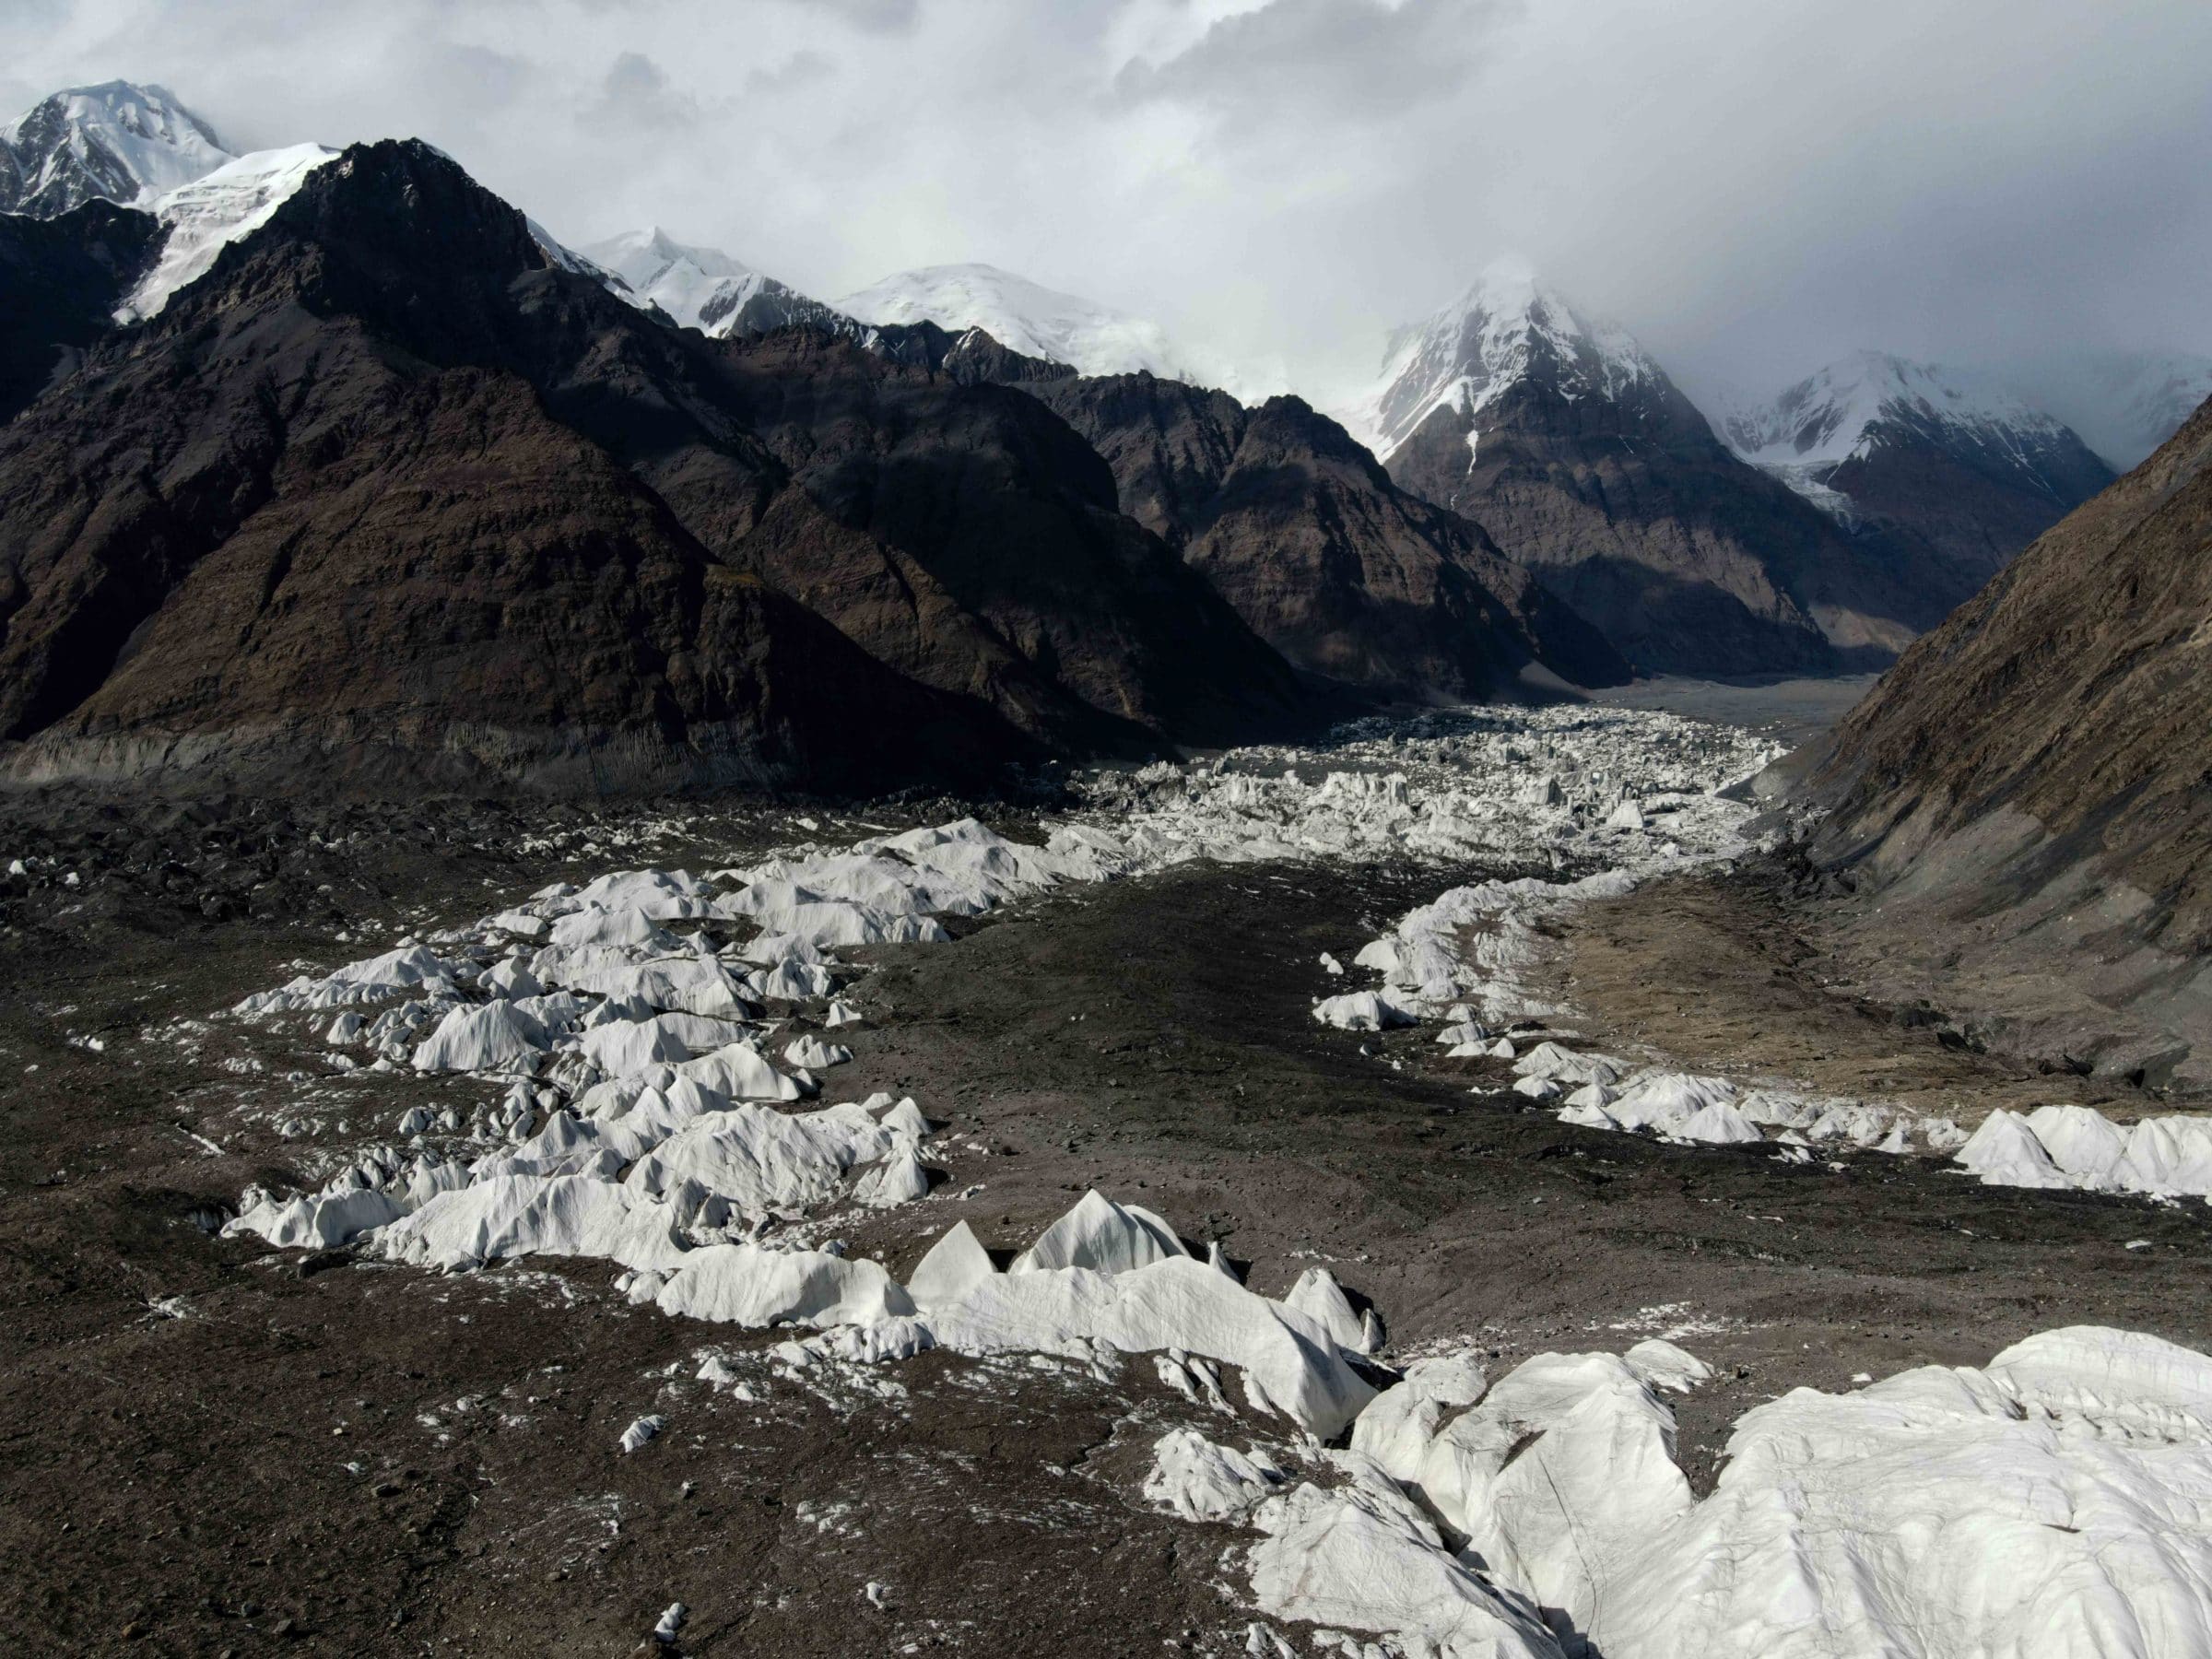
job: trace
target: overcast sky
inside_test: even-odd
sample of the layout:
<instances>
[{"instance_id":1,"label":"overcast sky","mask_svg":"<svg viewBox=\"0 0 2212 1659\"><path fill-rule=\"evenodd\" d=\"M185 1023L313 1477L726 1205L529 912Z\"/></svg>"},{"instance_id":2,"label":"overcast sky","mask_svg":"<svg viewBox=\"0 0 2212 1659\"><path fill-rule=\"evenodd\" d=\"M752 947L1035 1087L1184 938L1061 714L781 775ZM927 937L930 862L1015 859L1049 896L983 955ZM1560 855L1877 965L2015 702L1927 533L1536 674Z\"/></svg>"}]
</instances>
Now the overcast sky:
<instances>
[{"instance_id":1,"label":"overcast sky","mask_svg":"<svg viewBox=\"0 0 2212 1659\"><path fill-rule=\"evenodd\" d=\"M2212 349L2212 6L2207 0L6 0L0 6L0 100L11 112L57 87L117 76L166 83L234 148L419 135L572 242L653 222L830 298L906 265L980 259L1146 315L1318 395L1371 371L1386 327L1435 310L1494 256L1520 253L1591 310L1620 319L1686 379L1770 389L1861 345L1951 362L2045 354L2058 342Z\"/></svg>"}]
</instances>

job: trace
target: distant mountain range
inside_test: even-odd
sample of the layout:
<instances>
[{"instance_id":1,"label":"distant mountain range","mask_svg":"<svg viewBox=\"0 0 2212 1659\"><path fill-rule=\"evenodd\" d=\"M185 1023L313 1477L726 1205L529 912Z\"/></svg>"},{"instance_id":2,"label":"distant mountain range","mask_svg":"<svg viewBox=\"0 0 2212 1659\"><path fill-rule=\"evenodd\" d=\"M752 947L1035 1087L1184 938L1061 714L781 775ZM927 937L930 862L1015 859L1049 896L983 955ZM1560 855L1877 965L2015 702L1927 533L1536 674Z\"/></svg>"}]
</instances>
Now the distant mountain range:
<instances>
[{"instance_id":1,"label":"distant mountain range","mask_svg":"<svg viewBox=\"0 0 2212 1659\"><path fill-rule=\"evenodd\" d=\"M916 721L961 763L1235 739L1382 698L1423 700L1605 684L1634 672L1797 673L1885 664L2111 474L2065 423L1990 382L1867 353L1709 419L1625 329L1592 317L1526 268L1498 267L1393 344L1381 377L1338 421L1289 396L1250 406L1212 382L1231 377L1151 323L982 265L903 272L830 305L727 255L649 229L572 250L423 144L233 154L167 92L114 83L49 98L4 134L9 212L0 218L0 732L128 770L157 755L222 752L243 724L313 747L382 720L471 764L666 776L831 777L833 711L909 686L875 755L913 760ZM2146 430L2194 382L2186 359L2115 367L2101 395L2110 431ZM354 585L425 535L460 561L371 604ZM448 505L418 524L360 518L346 489L428 489ZM582 654L518 673L508 618L572 636ZM334 672L316 654L344 649L414 671L409 691ZM421 470L444 450L489 456L478 486ZM841 688L822 702L782 683L812 660ZM243 590L236 574L286 536L304 538ZM485 402L494 384L531 389L530 420ZM565 453L575 488L522 484ZM483 637L434 626L453 606L488 618ZM730 571L744 604L693 615Z\"/></svg>"},{"instance_id":2,"label":"distant mountain range","mask_svg":"<svg viewBox=\"0 0 2212 1659\"><path fill-rule=\"evenodd\" d=\"M698 328L713 337L744 338L794 324L849 329L850 317L718 251L678 243L656 227L627 233L582 248L582 253L615 276L637 300L657 306L679 325Z\"/></svg>"},{"instance_id":3,"label":"distant mountain range","mask_svg":"<svg viewBox=\"0 0 2212 1659\"><path fill-rule=\"evenodd\" d=\"M1210 482L1201 516L1158 526L1124 510L1118 469L1070 421L1092 382L969 326L858 322L827 311L758 335L737 321L771 289L744 267L651 234L572 252L427 144L252 153L125 206L94 196L47 218L0 217L0 338L14 377L0 434L0 742L16 776L135 778L181 771L269 785L337 774L431 784L498 777L568 791L738 782L868 789L980 778L1002 763L1283 736L1394 697L1459 698L1622 677L1626 665L1463 521L1404 496L1341 430L1294 402L1250 415L1223 393L1200 394L1234 464ZM1339 603L1281 605L1273 595L1308 586L1318 559ZM1382 526L1347 539L1330 517L1349 505Z\"/></svg>"}]
</instances>

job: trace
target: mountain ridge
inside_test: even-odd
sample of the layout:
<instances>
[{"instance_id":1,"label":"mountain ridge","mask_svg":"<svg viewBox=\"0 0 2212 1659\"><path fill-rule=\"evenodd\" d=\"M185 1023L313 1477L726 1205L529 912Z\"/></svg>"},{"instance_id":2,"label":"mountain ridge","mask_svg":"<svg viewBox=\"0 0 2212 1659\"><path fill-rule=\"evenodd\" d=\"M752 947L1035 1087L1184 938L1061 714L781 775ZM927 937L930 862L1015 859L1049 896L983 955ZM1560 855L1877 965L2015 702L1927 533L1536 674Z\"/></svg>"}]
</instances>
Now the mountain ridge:
<instances>
[{"instance_id":1,"label":"mountain ridge","mask_svg":"<svg viewBox=\"0 0 2212 1659\"><path fill-rule=\"evenodd\" d=\"M1290 675L1177 559L1114 512L1105 466L1033 400L827 342L848 355L841 381L770 359L743 347L670 329L547 256L526 220L427 145L357 146L320 168L149 320L93 347L78 374L0 430L0 545L11 549L0 596L0 712L18 775L53 775L56 767L142 768L263 752L303 768L367 747L439 768L626 786L643 781L853 782L966 776L1057 747L1144 751L1172 737L1288 729L1300 703ZM1018 547L1080 547L1171 592L1148 606L1090 578L1088 608L1057 621ZM875 598L827 618L787 592L811 571L882 572ZM976 480L1005 522L934 516ZM521 651L516 629L574 643ZM898 665L883 661L891 637L915 643Z\"/></svg>"}]
</instances>

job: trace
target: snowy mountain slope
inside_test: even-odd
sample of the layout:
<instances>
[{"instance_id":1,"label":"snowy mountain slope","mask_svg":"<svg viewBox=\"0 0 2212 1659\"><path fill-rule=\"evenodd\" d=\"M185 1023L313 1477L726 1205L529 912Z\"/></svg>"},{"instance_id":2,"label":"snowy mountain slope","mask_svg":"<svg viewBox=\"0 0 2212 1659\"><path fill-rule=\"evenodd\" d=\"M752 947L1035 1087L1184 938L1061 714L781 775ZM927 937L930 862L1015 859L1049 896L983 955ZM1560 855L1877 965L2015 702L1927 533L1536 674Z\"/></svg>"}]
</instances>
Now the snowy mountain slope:
<instances>
[{"instance_id":1,"label":"snowy mountain slope","mask_svg":"<svg viewBox=\"0 0 2212 1659\"><path fill-rule=\"evenodd\" d=\"M836 309L864 323L884 325L933 322L950 331L979 328L1017 353L1066 364L1084 375L1103 376L1134 372L1237 392L1239 377L1231 367L1209 353L1175 343L1161 324L1051 288L988 265L971 264L927 267L895 274L834 302Z\"/></svg>"},{"instance_id":2,"label":"snowy mountain slope","mask_svg":"<svg viewBox=\"0 0 2212 1659\"><path fill-rule=\"evenodd\" d=\"M1886 444L1933 443L2018 477L2024 488L2043 490L2056 500L2070 494L2081 441L2062 421L1983 377L1865 350L1829 365L1765 403L1737 409L1723 418L1722 433L1737 454L1795 485L1800 478L1815 480L1849 461L1866 461Z\"/></svg>"},{"instance_id":3,"label":"snowy mountain slope","mask_svg":"<svg viewBox=\"0 0 2212 1659\"><path fill-rule=\"evenodd\" d=\"M582 254L622 277L640 300L656 304L679 324L711 331L712 324L728 317L771 279L719 251L677 243L656 226L626 233L583 247Z\"/></svg>"},{"instance_id":4,"label":"snowy mountain slope","mask_svg":"<svg viewBox=\"0 0 2212 1659\"><path fill-rule=\"evenodd\" d=\"M223 248L262 226L300 187L309 174L340 154L321 145L307 144L242 156L157 198L150 209L168 228L168 238L152 270L135 288L115 313L119 322L139 321L159 313L174 293L210 269Z\"/></svg>"},{"instance_id":5,"label":"snowy mountain slope","mask_svg":"<svg viewBox=\"0 0 2212 1659\"><path fill-rule=\"evenodd\" d=\"M525 215L524 222L532 240L555 267L594 279L619 297L635 301L636 298L628 281L618 274L563 244L539 220Z\"/></svg>"},{"instance_id":6,"label":"snowy mountain slope","mask_svg":"<svg viewBox=\"0 0 2212 1659\"><path fill-rule=\"evenodd\" d=\"M591 243L583 253L624 280L639 304L656 305L680 325L698 328L714 337L748 337L796 322L857 334L849 317L718 250L677 242L656 226Z\"/></svg>"},{"instance_id":7,"label":"snowy mountain slope","mask_svg":"<svg viewBox=\"0 0 2212 1659\"><path fill-rule=\"evenodd\" d=\"M2065 421L2115 471L2131 470L2174 433L2212 394L2212 358L2184 350L2078 353L2040 371L2018 372L2007 378L2024 395Z\"/></svg>"},{"instance_id":8,"label":"snowy mountain slope","mask_svg":"<svg viewBox=\"0 0 2212 1659\"><path fill-rule=\"evenodd\" d=\"M52 218L97 196L126 205L141 204L211 171L232 159L211 129L162 88L115 81L55 92L0 131L0 210Z\"/></svg>"},{"instance_id":9,"label":"snowy mountain slope","mask_svg":"<svg viewBox=\"0 0 2212 1659\"><path fill-rule=\"evenodd\" d=\"M1466 291L1424 322L1394 333L1378 382L1371 393L1339 414L1343 423L1385 461L1438 409L1448 407L1470 423L1469 441L1475 441L1481 417L1523 379L1536 378L1571 400L1595 395L1618 402L1648 394L1665 378L1626 329L1585 316L1520 261L1501 261L1487 268Z\"/></svg>"},{"instance_id":10,"label":"snowy mountain slope","mask_svg":"<svg viewBox=\"0 0 2212 1659\"><path fill-rule=\"evenodd\" d=\"M2065 422L1986 377L1865 350L1830 364L1771 399L1739 406L1722 418L1721 429L1735 453L1794 489L1833 518L1846 534L1896 567L1919 572L1932 596L1960 603L2038 535L2112 480L2112 472Z\"/></svg>"}]
</instances>

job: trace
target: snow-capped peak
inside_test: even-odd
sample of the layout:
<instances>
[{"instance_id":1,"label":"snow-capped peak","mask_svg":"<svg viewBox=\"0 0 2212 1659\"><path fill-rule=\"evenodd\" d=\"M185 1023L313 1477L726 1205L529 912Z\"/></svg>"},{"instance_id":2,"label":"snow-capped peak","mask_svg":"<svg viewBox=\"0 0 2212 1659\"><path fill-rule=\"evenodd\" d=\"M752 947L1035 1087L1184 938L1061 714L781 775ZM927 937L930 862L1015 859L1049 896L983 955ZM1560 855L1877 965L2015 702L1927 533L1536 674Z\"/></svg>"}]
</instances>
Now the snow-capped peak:
<instances>
[{"instance_id":1,"label":"snow-capped peak","mask_svg":"<svg viewBox=\"0 0 2212 1659\"><path fill-rule=\"evenodd\" d=\"M1724 419L1724 436L1739 455L1759 465L1830 465L1865 456L1882 441L1885 428L1907 428L1924 436L1948 434L1978 441L2007 434L2043 441L2064 434L2064 424L1982 377L1874 351L1862 351L1830 364L1765 404L1735 410Z\"/></svg>"},{"instance_id":2,"label":"snow-capped peak","mask_svg":"<svg viewBox=\"0 0 2212 1659\"><path fill-rule=\"evenodd\" d=\"M60 214L98 196L128 205L144 205L233 159L207 125L161 87L112 81L53 93L0 130L0 210L45 217Z\"/></svg>"},{"instance_id":3,"label":"snow-capped peak","mask_svg":"<svg viewBox=\"0 0 2212 1659\"><path fill-rule=\"evenodd\" d=\"M1138 372L1237 392L1237 376L1227 364L1176 344L1160 324L1075 295L1061 292L989 265L967 264L924 267L895 274L835 302L838 310L866 324L883 326L931 321L953 333L979 328L1016 353L1066 364L1083 374L1100 376Z\"/></svg>"},{"instance_id":4,"label":"snow-capped peak","mask_svg":"<svg viewBox=\"0 0 2212 1659\"><path fill-rule=\"evenodd\" d=\"M725 331L747 301L771 285L771 279L721 251L677 242L658 227L648 227L594 243L581 250L586 256L624 280L639 302L657 305L678 324L715 334Z\"/></svg>"},{"instance_id":5,"label":"snow-capped peak","mask_svg":"<svg viewBox=\"0 0 2212 1659\"><path fill-rule=\"evenodd\" d=\"M127 323L158 315L176 292L212 268L222 249L266 223L283 203L297 192L310 173L340 154L322 145L305 144L241 156L156 199L150 208L170 229L159 259L116 312L117 322Z\"/></svg>"},{"instance_id":6,"label":"snow-capped peak","mask_svg":"<svg viewBox=\"0 0 2212 1659\"><path fill-rule=\"evenodd\" d=\"M1404 442L1440 407L1450 406L1472 421L1522 380L1536 379L1570 400L1594 396L1615 397L1665 380L1658 368L1624 327L1585 314L1519 259L1508 259L1488 266L1465 292L1420 324L1394 334L1375 390L1345 414L1345 424L1384 458Z\"/></svg>"}]
</instances>

